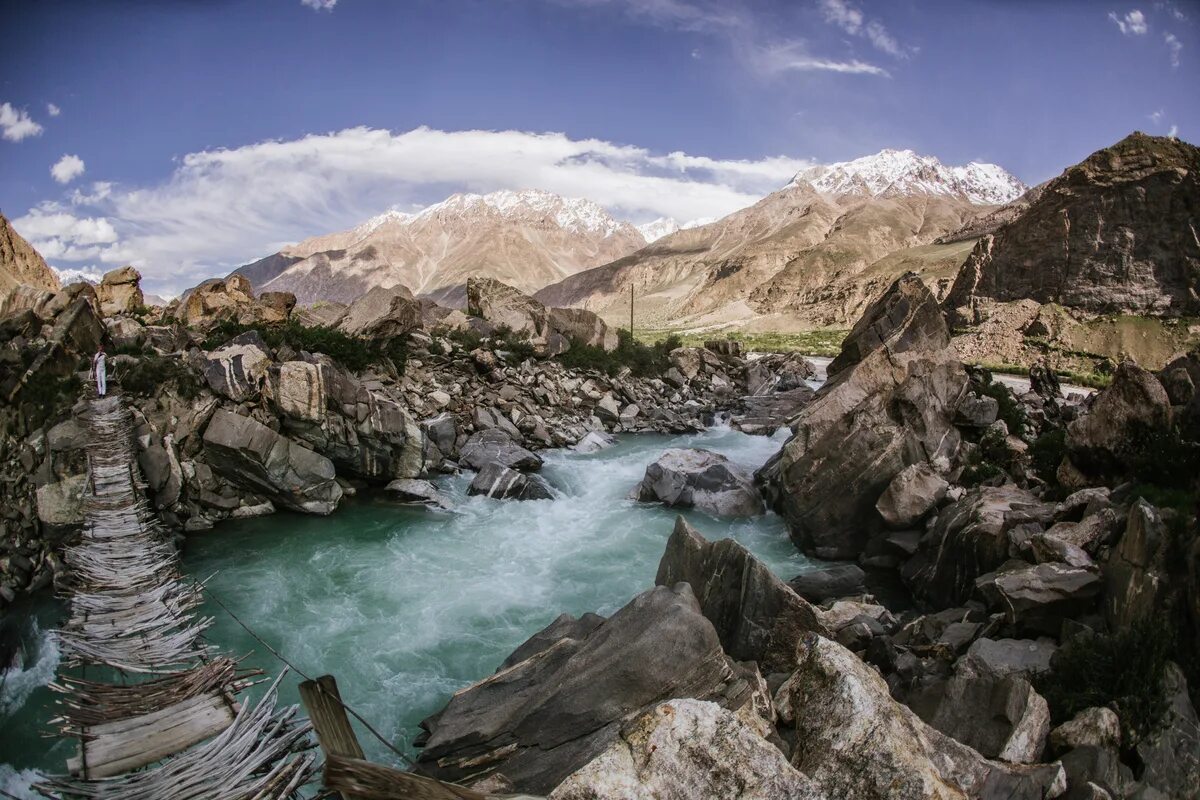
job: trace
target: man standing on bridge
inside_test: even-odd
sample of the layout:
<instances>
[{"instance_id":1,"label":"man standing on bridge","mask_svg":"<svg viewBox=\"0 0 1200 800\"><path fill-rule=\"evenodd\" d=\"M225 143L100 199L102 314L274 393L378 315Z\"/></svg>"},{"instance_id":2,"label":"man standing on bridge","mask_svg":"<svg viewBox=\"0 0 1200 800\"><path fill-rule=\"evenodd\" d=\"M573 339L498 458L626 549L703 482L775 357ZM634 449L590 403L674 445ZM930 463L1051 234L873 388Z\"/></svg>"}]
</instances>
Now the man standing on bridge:
<instances>
[{"instance_id":1,"label":"man standing on bridge","mask_svg":"<svg viewBox=\"0 0 1200 800\"><path fill-rule=\"evenodd\" d=\"M92 367L93 377L96 383L97 393L98 397L105 397L107 389L106 358L102 343L93 358Z\"/></svg>"}]
</instances>

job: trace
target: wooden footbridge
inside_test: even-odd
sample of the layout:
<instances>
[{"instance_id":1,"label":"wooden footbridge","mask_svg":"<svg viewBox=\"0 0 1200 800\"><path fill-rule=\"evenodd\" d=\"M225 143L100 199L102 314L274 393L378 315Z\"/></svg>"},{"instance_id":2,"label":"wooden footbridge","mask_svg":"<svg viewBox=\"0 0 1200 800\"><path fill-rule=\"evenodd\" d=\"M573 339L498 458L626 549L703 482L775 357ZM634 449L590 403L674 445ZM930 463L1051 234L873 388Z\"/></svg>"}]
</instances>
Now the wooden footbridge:
<instances>
[{"instance_id":1,"label":"wooden footbridge","mask_svg":"<svg viewBox=\"0 0 1200 800\"><path fill-rule=\"evenodd\" d=\"M58 634L64 667L78 675L62 676L50 686L60 694L57 731L78 741L78 754L67 761L68 775L48 778L34 788L46 797L116 800L274 800L301 796L301 788L315 780L319 758L309 732L314 729L325 753L324 790L347 800L482 800L487 795L365 760L331 676L305 681L299 689L313 721L302 716L297 706L279 707L276 689L287 672L286 668L253 703L244 698L247 688L267 681L260 670L247 670L205 641L203 633L214 620L197 615L204 587L182 575L176 548L151 512L137 465L132 416L119 395L91 399L86 413L88 482L83 502L85 524L81 541L64 552L71 615Z\"/></svg>"}]
</instances>

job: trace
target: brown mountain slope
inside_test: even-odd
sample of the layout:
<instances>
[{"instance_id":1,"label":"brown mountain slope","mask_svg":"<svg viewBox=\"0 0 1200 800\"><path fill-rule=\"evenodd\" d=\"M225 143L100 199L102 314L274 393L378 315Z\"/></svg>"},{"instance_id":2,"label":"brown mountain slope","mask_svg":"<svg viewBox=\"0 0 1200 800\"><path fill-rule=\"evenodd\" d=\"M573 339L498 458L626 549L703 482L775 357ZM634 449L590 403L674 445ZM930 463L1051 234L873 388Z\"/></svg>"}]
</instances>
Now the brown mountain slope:
<instances>
[{"instance_id":1,"label":"brown mountain slope","mask_svg":"<svg viewBox=\"0 0 1200 800\"><path fill-rule=\"evenodd\" d=\"M21 284L50 291L57 292L61 287L58 279L39 253L22 237L14 230L4 216L0 214L0 296Z\"/></svg>"},{"instance_id":2,"label":"brown mountain slope","mask_svg":"<svg viewBox=\"0 0 1200 800\"><path fill-rule=\"evenodd\" d=\"M946 303L951 308L967 307L974 297L1000 301L1032 300L1096 313L1127 313L1175 316L1200 313L1200 149L1183 141L1134 133L1111 147L1100 150L1045 185L1025 210L990 236L981 239L957 277Z\"/></svg>"}]
</instances>

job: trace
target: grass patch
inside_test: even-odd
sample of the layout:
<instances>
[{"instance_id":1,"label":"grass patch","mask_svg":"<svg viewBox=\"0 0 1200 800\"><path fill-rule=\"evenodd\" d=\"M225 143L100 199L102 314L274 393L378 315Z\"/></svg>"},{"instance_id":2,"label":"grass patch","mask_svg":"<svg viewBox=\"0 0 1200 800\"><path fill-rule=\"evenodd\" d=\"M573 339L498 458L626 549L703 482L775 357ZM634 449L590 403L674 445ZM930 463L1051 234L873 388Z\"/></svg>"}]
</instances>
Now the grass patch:
<instances>
[{"instance_id":1,"label":"grass patch","mask_svg":"<svg viewBox=\"0 0 1200 800\"><path fill-rule=\"evenodd\" d=\"M678 347L686 345L681 337L673 335L666 336L650 344L635 340L626 329L617 330L618 346L610 352L574 339L568 351L557 357L565 367L576 370L597 370L613 376L627 366L633 375L640 377L659 377L670 368L669 353Z\"/></svg>"},{"instance_id":2,"label":"grass patch","mask_svg":"<svg viewBox=\"0 0 1200 800\"><path fill-rule=\"evenodd\" d=\"M844 329L830 329L791 333L778 333L774 332L752 333L737 331L685 332L671 329L637 331L637 339L648 344L653 344L669 337L677 337L683 346L702 347L705 341L716 339L729 339L741 342L747 351L760 352L798 352L805 355L833 357L840 353L841 345L849 331Z\"/></svg>"},{"instance_id":3,"label":"grass patch","mask_svg":"<svg viewBox=\"0 0 1200 800\"><path fill-rule=\"evenodd\" d=\"M216 326L202 345L205 350L217 349L236 336L251 331L257 332L269 347L278 348L286 344L294 350L325 354L353 371L360 371L369 367L390 362L402 374L408 357L407 335L384 340L370 340L353 337L333 328L324 326L306 327L293 319L278 325L246 325L226 320Z\"/></svg>"},{"instance_id":4,"label":"grass patch","mask_svg":"<svg viewBox=\"0 0 1200 800\"><path fill-rule=\"evenodd\" d=\"M1149 620L1115 634L1076 637L1063 646L1053 657L1049 671L1035 679L1035 686L1047 701L1055 725L1065 722L1088 707L1104 706L1112 708L1120 718L1124 748L1130 748L1153 730L1166 711L1167 705L1163 681L1173 642L1170 628L1160 621Z\"/></svg>"}]
</instances>

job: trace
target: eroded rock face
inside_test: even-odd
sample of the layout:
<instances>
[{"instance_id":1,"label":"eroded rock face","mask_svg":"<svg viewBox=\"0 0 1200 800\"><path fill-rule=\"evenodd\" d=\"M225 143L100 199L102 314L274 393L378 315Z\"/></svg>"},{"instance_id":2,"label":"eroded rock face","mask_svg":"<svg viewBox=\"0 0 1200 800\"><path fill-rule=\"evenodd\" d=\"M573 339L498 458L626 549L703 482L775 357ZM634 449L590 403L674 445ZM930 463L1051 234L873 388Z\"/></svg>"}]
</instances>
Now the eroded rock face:
<instances>
[{"instance_id":1,"label":"eroded rock face","mask_svg":"<svg viewBox=\"0 0 1200 800\"><path fill-rule=\"evenodd\" d=\"M942 509L933 528L923 537L917 555L903 566L902 575L915 595L938 607L958 605L968 599L974 590L977 578L998 568L1009 558L1009 531L1021 524L1045 525L1054 515L1054 506L1043 503L1030 493L1014 485L973 489L953 504Z\"/></svg>"},{"instance_id":2,"label":"eroded rock face","mask_svg":"<svg viewBox=\"0 0 1200 800\"><path fill-rule=\"evenodd\" d=\"M1200 244L1190 229L1200 212L1200 150L1184 141L1135 133L1116 144L1096 152L1040 189L1040 193L1018 217L982 239L959 272L946 304L952 308L967 305L974 296L1006 301L1029 299L1102 313L1189 314L1199 309Z\"/></svg>"},{"instance_id":3,"label":"eroded rock face","mask_svg":"<svg viewBox=\"0 0 1200 800\"><path fill-rule=\"evenodd\" d=\"M497 327L503 326L519 334L524 334L533 339L544 339L550 332L550 316L545 306L514 288L492 278L472 276L467 282L467 308L469 314L483 319Z\"/></svg>"},{"instance_id":4,"label":"eroded rock face","mask_svg":"<svg viewBox=\"0 0 1200 800\"><path fill-rule=\"evenodd\" d=\"M339 329L351 336L369 339L389 339L408 333L421 325L421 307L407 288L399 285L390 288L375 287L358 298L349 306L338 324Z\"/></svg>"},{"instance_id":5,"label":"eroded rock face","mask_svg":"<svg viewBox=\"0 0 1200 800\"><path fill-rule=\"evenodd\" d=\"M798 651L799 668L778 690L775 700L780 719L795 726L797 747L790 762L832 797L903 800L996 797L1035 800L1058 796L1067 788L1061 766L1014 766L988 760L974 750L926 725L911 710L891 699L886 683L873 669L837 643L811 634L805 636Z\"/></svg>"},{"instance_id":6,"label":"eroded rock face","mask_svg":"<svg viewBox=\"0 0 1200 800\"><path fill-rule=\"evenodd\" d=\"M698 448L668 450L656 461L647 467L645 476L635 491L636 498L641 501L659 501L674 507L694 507L718 516L751 516L763 513L764 504L750 474L721 454Z\"/></svg>"},{"instance_id":7,"label":"eroded rock face","mask_svg":"<svg viewBox=\"0 0 1200 800\"><path fill-rule=\"evenodd\" d=\"M804 633L813 631L829 635L820 611L798 595L741 545L732 539L709 542L683 518L679 517L658 568L656 584L669 587L681 582L689 583L700 601L702 611L715 627L725 651L737 661L757 661L765 672L788 671L794 667L796 644Z\"/></svg>"},{"instance_id":8,"label":"eroded rock face","mask_svg":"<svg viewBox=\"0 0 1200 800\"><path fill-rule=\"evenodd\" d=\"M21 285L48 292L57 292L60 288L60 282L39 253L21 236L11 226L7 218L0 214L0 308L4 314L14 309L4 307L3 296Z\"/></svg>"},{"instance_id":9,"label":"eroded rock face","mask_svg":"<svg viewBox=\"0 0 1200 800\"><path fill-rule=\"evenodd\" d=\"M591 346L600 347L607 351L613 351L618 345L618 337L597 314L586 309L578 308L551 308L549 311L551 328L570 339L574 339Z\"/></svg>"},{"instance_id":10,"label":"eroded rock face","mask_svg":"<svg viewBox=\"0 0 1200 800\"><path fill-rule=\"evenodd\" d=\"M830 379L792 421L794 435L757 475L770 501L788 521L793 539L804 551L828 559L856 558L881 519L874 505L896 475L911 464L949 459L955 455L961 438L950 420L969 383L962 365L948 357L949 334L934 297L916 275L909 274L899 279L864 315L846 339L842 352L829 367Z\"/></svg>"},{"instance_id":11,"label":"eroded rock face","mask_svg":"<svg viewBox=\"0 0 1200 800\"><path fill-rule=\"evenodd\" d=\"M418 761L432 776L451 781L500 771L521 791L544 794L604 751L617 739L622 726L642 711L667 700L686 698L710 700L735 711L751 701L752 689L722 650L716 631L703 615L691 589L685 585L649 589L580 639L564 638L534 655L455 694L444 710L422 723L431 733Z\"/></svg>"},{"instance_id":12,"label":"eroded rock face","mask_svg":"<svg viewBox=\"0 0 1200 800\"><path fill-rule=\"evenodd\" d=\"M107 316L130 313L145 305L144 297L140 287L141 275L133 266L125 266L106 272L96 289L102 313Z\"/></svg>"},{"instance_id":13,"label":"eroded rock face","mask_svg":"<svg viewBox=\"0 0 1200 800\"><path fill-rule=\"evenodd\" d=\"M330 514L337 506L343 493L335 478L334 466L328 459L285 438L259 422L224 409L216 409L203 436L207 460L213 469L232 482L268 497L277 504L296 511L315 514Z\"/></svg>"},{"instance_id":14,"label":"eroded rock face","mask_svg":"<svg viewBox=\"0 0 1200 800\"><path fill-rule=\"evenodd\" d=\"M212 279L203 282L191 290L182 301L177 314L184 323L192 327L206 328L224 319L237 319L242 308L252 305L254 300L252 287L248 279L240 275L234 274L225 279Z\"/></svg>"},{"instance_id":15,"label":"eroded rock face","mask_svg":"<svg viewBox=\"0 0 1200 800\"><path fill-rule=\"evenodd\" d=\"M206 354L202 369L205 380L215 393L238 402L256 397L261 390L272 361L268 347L257 332L251 331L239 335L223 346Z\"/></svg>"},{"instance_id":16,"label":"eroded rock face","mask_svg":"<svg viewBox=\"0 0 1200 800\"><path fill-rule=\"evenodd\" d=\"M781 751L761 737L751 726L715 703L693 700L676 700L656 706L622 727L619 737L606 750L559 785L550 796L550 800L758 800L833 800L812 781L790 765Z\"/></svg>"}]
</instances>

